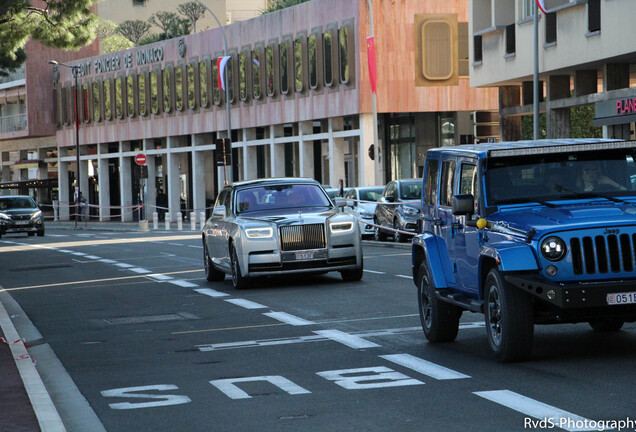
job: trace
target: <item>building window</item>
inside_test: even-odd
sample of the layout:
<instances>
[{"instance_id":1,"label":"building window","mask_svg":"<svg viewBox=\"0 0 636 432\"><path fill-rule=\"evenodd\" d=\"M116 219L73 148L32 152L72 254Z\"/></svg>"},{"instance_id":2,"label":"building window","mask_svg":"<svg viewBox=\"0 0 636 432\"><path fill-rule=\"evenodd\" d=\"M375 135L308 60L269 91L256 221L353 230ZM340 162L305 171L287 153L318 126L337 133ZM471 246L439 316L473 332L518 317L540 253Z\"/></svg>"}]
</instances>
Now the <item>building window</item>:
<instances>
[{"instance_id":1,"label":"building window","mask_svg":"<svg viewBox=\"0 0 636 432\"><path fill-rule=\"evenodd\" d=\"M151 112L154 114L158 114L159 110L159 100L158 96L159 88L159 84L157 78L157 71L154 70L150 72L150 94Z\"/></svg>"},{"instance_id":2,"label":"building window","mask_svg":"<svg viewBox=\"0 0 636 432\"><path fill-rule=\"evenodd\" d=\"M241 101L247 101L247 69L246 60L247 56L245 52L241 52L239 55L239 97Z\"/></svg>"},{"instance_id":3,"label":"building window","mask_svg":"<svg viewBox=\"0 0 636 432\"><path fill-rule=\"evenodd\" d=\"M588 32L599 32L601 29L601 9L600 0L588 0Z\"/></svg>"},{"instance_id":4,"label":"building window","mask_svg":"<svg viewBox=\"0 0 636 432\"><path fill-rule=\"evenodd\" d=\"M135 6L145 6L147 0L132 0L132 5Z\"/></svg>"},{"instance_id":5,"label":"building window","mask_svg":"<svg viewBox=\"0 0 636 432\"><path fill-rule=\"evenodd\" d=\"M458 25L458 75L462 77L469 77L469 43L468 22L459 22Z\"/></svg>"},{"instance_id":6,"label":"building window","mask_svg":"<svg viewBox=\"0 0 636 432\"><path fill-rule=\"evenodd\" d=\"M311 89L316 89L318 85L318 78L317 74L318 70L317 40L317 35L313 34L308 37L308 47L309 69L309 84Z\"/></svg>"},{"instance_id":7,"label":"building window","mask_svg":"<svg viewBox=\"0 0 636 432\"><path fill-rule=\"evenodd\" d=\"M474 62L477 63L481 63L483 59L482 42L482 37L481 35L477 35L473 37L474 49Z\"/></svg>"},{"instance_id":8,"label":"building window","mask_svg":"<svg viewBox=\"0 0 636 432\"><path fill-rule=\"evenodd\" d=\"M348 59L349 33L347 27L342 27L339 31L339 54L340 63L339 67L340 77L340 82L346 84L349 82L349 64Z\"/></svg>"},{"instance_id":9,"label":"building window","mask_svg":"<svg viewBox=\"0 0 636 432\"><path fill-rule=\"evenodd\" d=\"M104 80L103 84L104 90L104 116L105 120L112 120L112 83L112 79L108 78L108 79Z\"/></svg>"},{"instance_id":10,"label":"building window","mask_svg":"<svg viewBox=\"0 0 636 432\"><path fill-rule=\"evenodd\" d=\"M426 176L424 190L424 200L426 204L433 205L437 205L437 198L439 166L439 161L434 159L429 159L427 163Z\"/></svg>"},{"instance_id":11,"label":"building window","mask_svg":"<svg viewBox=\"0 0 636 432\"><path fill-rule=\"evenodd\" d=\"M93 82L91 86L92 86L93 110L93 118L94 122L101 122L101 114L100 105L101 101L100 94L100 82Z\"/></svg>"},{"instance_id":12,"label":"building window","mask_svg":"<svg viewBox=\"0 0 636 432\"><path fill-rule=\"evenodd\" d=\"M452 34L450 25L447 21L434 20L430 20L425 22L422 28L423 54L423 74L426 79L431 80L448 80L453 74L453 59Z\"/></svg>"},{"instance_id":13,"label":"building window","mask_svg":"<svg viewBox=\"0 0 636 432\"><path fill-rule=\"evenodd\" d=\"M196 108L196 103L195 80L195 72L193 64L188 64L186 67L187 96L188 102L188 108L192 109Z\"/></svg>"},{"instance_id":14,"label":"building window","mask_svg":"<svg viewBox=\"0 0 636 432\"><path fill-rule=\"evenodd\" d=\"M304 80L303 73L304 75L303 66L303 44L301 39L296 39L294 42L294 60L295 82L295 91L301 93L304 89Z\"/></svg>"},{"instance_id":15,"label":"building window","mask_svg":"<svg viewBox=\"0 0 636 432\"><path fill-rule=\"evenodd\" d=\"M179 64L175 69L174 74L175 72L175 90L176 88L175 97L175 108L180 111L183 110L183 73L182 68Z\"/></svg>"},{"instance_id":16,"label":"building window","mask_svg":"<svg viewBox=\"0 0 636 432\"><path fill-rule=\"evenodd\" d=\"M516 51L516 46L515 25L514 23L507 26L506 27L506 54L514 54Z\"/></svg>"},{"instance_id":17,"label":"building window","mask_svg":"<svg viewBox=\"0 0 636 432\"><path fill-rule=\"evenodd\" d=\"M134 75L128 75L126 79L127 83L127 90L126 94L127 104L127 110L129 118L135 116L135 104L134 97L135 93L134 84Z\"/></svg>"},{"instance_id":18,"label":"building window","mask_svg":"<svg viewBox=\"0 0 636 432\"><path fill-rule=\"evenodd\" d=\"M229 92L229 99L230 103L234 103L235 94L234 89L235 91L235 78L234 74L236 57L232 54L230 58L226 64L226 75L227 79L226 88L226 92Z\"/></svg>"},{"instance_id":19,"label":"building window","mask_svg":"<svg viewBox=\"0 0 636 432\"><path fill-rule=\"evenodd\" d=\"M123 97L124 77L120 77L115 79L115 113L117 118L123 118L124 113L123 112L123 103L124 105Z\"/></svg>"},{"instance_id":20,"label":"building window","mask_svg":"<svg viewBox=\"0 0 636 432\"><path fill-rule=\"evenodd\" d=\"M281 94L287 95L289 91L288 61L288 46L286 42L280 43L280 51L279 55L280 61L280 88Z\"/></svg>"},{"instance_id":21,"label":"building window","mask_svg":"<svg viewBox=\"0 0 636 432\"><path fill-rule=\"evenodd\" d=\"M208 89L207 68L207 64L205 61L201 61L199 65L200 90L200 102L202 107L207 107L209 103Z\"/></svg>"},{"instance_id":22,"label":"building window","mask_svg":"<svg viewBox=\"0 0 636 432\"><path fill-rule=\"evenodd\" d=\"M546 29L545 27L546 34L545 39L546 37L545 43L547 44L556 43L557 39L557 16L556 12L552 12L545 15L546 21Z\"/></svg>"},{"instance_id":23,"label":"building window","mask_svg":"<svg viewBox=\"0 0 636 432\"><path fill-rule=\"evenodd\" d=\"M535 5L536 0L520 0L521 5L520 6L520 15L519 19L522 20L528 18L533 17L535 13Z\"/></svg>"},{"instance_id":24,"label":"building window","mask_svg":"<svg viewBox=\"0 0 636 432\"><path fill-rule=\"evenodd\" d=\"M212 70L212 74L213 80L212 78L213 88L212 92L213 94L213 104L219 106L221 103L221 90L218 84L218 69L217 62L213 61L211 66Z\"/></svg>"},{"instance_id":25,"label":"building window","mask_svg":"<svg viewBox=\"0 0 636 432\"><path fill-rule=\"evenodd\" d=\"M274 78L274 47L271 45L267 47L266 54L266 68L267 90L267 96L272 97L275 95Z\"/></svg>"},{"instance_id":26,"label":"building window","mask_svg":"<svg viewBox=\"0 0 636 432\"><path fill-rule=\"evenodd\" d=\"M442 173L440 185L440 206L452 207L453 188L455 169L455 161L444 161L442 167Z\"/></svg>"},{"instance_id":27,"label":"building window","mask_svg":"<svg viewBox=\"0 0 636 432\"><path fill-rule=\"evenodd\" d=\"M323 51L324 57L324 82L326 86L331 86L333 83L332 47L332 36L330 32L326 32L324 35L323 40L324 47Z\"/></svg>"},{"instance_id":28,"label":"building window","mask_svg":"<svg viewBox=\"0 0 636 432\"><path fill-rule=\"evenodd\" d=\"M162 82L163 80L163 106L164 112L169 112L172 110L171 91L171 73L170 69L166 68L162 72L163 77Z\"/></svg>"},{"instance_id":29,"label":"building window","mask_svg":"<svg viewBox=\"0 0 636 432\"><path fill-rule=\"evenodd\" d=\"M86 83L82 85L81 89L82 115L82 121L85 123L90 122L89 96L89 85L90 84Z\"/></svg>"},{"instance_id":30,"label":"building window","mask_svg":"<svg viewBox=\"0 0 636 432\"><path fill-rule=\"evenodd\" d=\"M253 99L261 99L261 88L260 57L260 53L258 50L254 50L251 55L252 57L252 79Z\"/></svg>"},{"instance_id":31,"label":"building window","mask_svg":"<svg viewBox=\"0 0 636 432\"><path fill-rule=\"evenodd\" d=\"M138 96L139 114L143 116L147 116L148 114L147 110L146 95L147 94L146 87L146 76L143 72L138 77Z\"/></svg>"}]
</instances>

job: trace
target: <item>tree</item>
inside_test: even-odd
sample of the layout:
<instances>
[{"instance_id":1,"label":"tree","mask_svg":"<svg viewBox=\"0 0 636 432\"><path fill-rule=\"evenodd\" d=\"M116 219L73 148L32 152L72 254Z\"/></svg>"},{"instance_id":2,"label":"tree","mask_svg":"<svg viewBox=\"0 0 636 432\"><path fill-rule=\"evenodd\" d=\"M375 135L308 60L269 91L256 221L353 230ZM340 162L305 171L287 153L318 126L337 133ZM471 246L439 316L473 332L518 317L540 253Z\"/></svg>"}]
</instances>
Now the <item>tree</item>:
<instances>
[{"instance_id":1,"label":"tree","mask_svg":"<svg viewBox=\"0 0 636 432\"><path fill-rule=\"evenodd\" d=\"M270 0L268 5L263 12L264 14L272 12L290 7L309 1L310 0Z\"/></svg>"},{"instance_id":2,"label":"tree","mask_svg":"<svg viewBox=\"0 0 636 432\"><path fill-rule=\"evenodd\" d=\"M113 35L106 38L101 41L101 49L103 53L111 53L126 50L136 45L128 39L120 35Z\"/></svg>"},{"instance_id":3,"label":"tree","mask_svg":"<svg viewBox=\"0 0 636 432\"><path fill-rule=\"evenodd\" d=\"M191 1L186 3L180 4L177 9L179 13L187 17L190 21L192 25L193 29L193 33L196 33L196 22L201 19L204 15L206 10L204 6L195 1Z\"/></svg>"},{"instance_id":4,"label":"tree","mask_svg":"<svg viewBox=\"0 0 636 432\"><path fill-rule=\"evenodd\" d=\"M141 20L127 20L118 25L117 31L120 35L124 37L130 41L134 44L137 45L140 39L150 30L151 26L149 23Z\"/></svg>"},{"instance_id":5,"label":"tree","mask_svg":"<svg viewBox=\"0 0 636 432\"><path fill-rule=\"evenodd\" d=\"M191 32L191 27L190 20L185 18L180 18L176 13L170 12L162 11L154 14L149 18L148 22L160 28L163 33L157 40L164 40L186 35Z\"/></svg>"},{"instance_id":6,"label":"tree","mask_svg":"<svg viewBox=\"0 0 636 432\"><path fill-rule=\"evenodd\" d=\"M47 46L64 49L78 49L92 41L95 37L95 30L98 20L89 8L97 0L43 0L32 6L29 0L0 0L0 76L4 76L20 67L26 58L21 50L29 39L36 40Z\"/></svg>"}]
</instances>

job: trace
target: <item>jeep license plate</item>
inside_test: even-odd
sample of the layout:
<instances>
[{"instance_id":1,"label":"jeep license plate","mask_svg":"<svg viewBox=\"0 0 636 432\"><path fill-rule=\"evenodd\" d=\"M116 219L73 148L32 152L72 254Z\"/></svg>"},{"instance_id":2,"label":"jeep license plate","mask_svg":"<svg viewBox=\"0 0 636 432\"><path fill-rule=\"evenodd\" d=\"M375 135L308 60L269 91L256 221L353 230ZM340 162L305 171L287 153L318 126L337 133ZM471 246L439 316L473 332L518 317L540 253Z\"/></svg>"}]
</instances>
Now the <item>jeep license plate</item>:
<instances>
[{"instance_id":1,"label":"jeep license plate","mask_svg":"<svg viewBox=\"0 0 636 432\"><path fill-rule=\"evenodd\" d=\"M636 304L636 292L630 292L626 293L613 293L607 294L607 304L610 305L634 304Z\"/></svg>"},{"instance_id":2,"label":"jeep license plate","mask_svg":"<svg viewBox=\"0 0 636 432\"><path fill-rule=\"evenodd\" d=\"M296 260L300 261L309 260L313 259L314 253L314 251L303 251L301 252L296 252L295 255Z\"/></svg>"}]
</instances>

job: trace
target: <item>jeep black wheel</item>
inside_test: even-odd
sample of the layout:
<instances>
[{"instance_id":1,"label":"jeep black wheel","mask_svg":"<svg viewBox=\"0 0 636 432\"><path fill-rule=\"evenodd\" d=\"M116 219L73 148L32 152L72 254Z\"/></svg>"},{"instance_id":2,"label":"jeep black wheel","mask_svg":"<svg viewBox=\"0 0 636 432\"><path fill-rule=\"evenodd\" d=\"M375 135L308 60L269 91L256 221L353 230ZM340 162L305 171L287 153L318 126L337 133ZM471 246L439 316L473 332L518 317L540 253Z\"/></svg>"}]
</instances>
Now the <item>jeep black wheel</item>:
<instances>
[{"instance_id":1,"label":"jeep black wheel","mask_svg":"<svg viewBox=\"0 0 636 432\"><path fill-rule=\"evenodd\" d=\"M355 269L349 270L344 270L340 272L342 277L343 281L350 282L359 281L362 279L363 273L363 258L361 255L360 267Z\"/></svg>"},{"instance_id":2,"label":"jeep black wheel","mask_svg":"<svg viewBox=\"0 0 636 432\"><path fill-rule=\"evenodd\" d=\"M231 267L232 283L234 288L238 290L246 288L248 284L248 278L244 277L241 272L240 265L237 254L236 250L233 245L230 245L230 255Z\"/></svg>"},{"instance_id":3,"label":"jeep black wheel","mask_svg":"<svg viewBox=\"0 0 636 432\"><path fill-rule=\"evenodd\" d=\"M421 324L425 335L428 340L433 343L448 342L454 341L458 333L459 319L461 315L461 310L453 305L439 300L435 295L435 291L432 283L425 263L422 263L419 268L418 277L419 281L418 288L418 301Z\"/></svg>"},{"instance_id":4,"label":"jeep black wheel","mask_svg":"<svg viewBox=\"0 0 636 432\"><path fill-rule=\"evenodd\" d=\"M207 281L213 282L217 282L225 280L225 273L216 269L213 264L208 252L207 245L204 239L203 244L203 257L205 273Z\"/></svg>"},{"instance_id":5,"label":"jeep black wheel","mask_svg":"<svg viewBox=\"0 0 636 432\"><path fill-rule=\"evenodd\" d=\"M522 361L527 359L531 356L534 325L532 298L526 293L515 287L508 286L496 269L492 269L487 276L485 290L485 323L489 345L496 359L505 362Z\"/></svg>"},{"instance_id":6,"label":"jeep black wheel","mask_svg":"<svg viewBox=\"0 0 636 432\"><path fill-rule=\"evenodd\" d=\"M593 330L601 332L608 332L617 331L621 329L624 323L625 322L615 319L607 319L601 320L590 321L589 324Z\"/></svg>"},{"instance_id":7,"label":"jeep black wheel","mask_svg":"<svg viewBox=\"0 0 636 432\"><path fill-rule=\"evenodd\" d=\"M386 239L386 234L382 232L381 228L379 226L375 226L374 229L374 240L377 241L385 241ZM374 224L379 225L379 222L376 220L374 220Z\"/></svg>"}]
</instances>

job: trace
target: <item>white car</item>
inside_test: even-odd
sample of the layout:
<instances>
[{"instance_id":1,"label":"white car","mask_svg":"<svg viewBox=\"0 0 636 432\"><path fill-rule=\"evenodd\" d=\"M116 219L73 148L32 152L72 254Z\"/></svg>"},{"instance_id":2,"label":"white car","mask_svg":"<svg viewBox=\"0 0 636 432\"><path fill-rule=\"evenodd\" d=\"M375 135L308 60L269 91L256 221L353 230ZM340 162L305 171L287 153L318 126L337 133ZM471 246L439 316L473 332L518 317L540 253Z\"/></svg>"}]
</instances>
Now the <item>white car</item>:
<instances>
[{"instance_id":1,"label":"white car","mask_svg":"<svg viewBox=\"0 0 636 432\"><path fill-rule=\"evenodd\" d=\"M332 202L321 185L314 180L303 178L256 179L237 183L224 187L217 198L212 215L207 221L203 229L204 264L207 281L221 281L230 273L235 289L247 288L251 277L299 273L339 271L344 281L359 281L363 274L363 258L358 224L355 216L339 211L337 207L345 207L346 201L342 198L337 198Z\"/></svg>"},{"instance_id":2,"label":"white car","mask_svg":"<svg viewBox=\"0 0 636 432\"><path fill-rule=\"evenodd\" d=\"M374 236L374 230L373 221L377 199L381 197L385 186L369 186L367 187L356 187L351 189L346 193L345 198L347 201L347 211L357 217L360 227L361 234L364 236Z\"/></svg>"}]
</instances>

